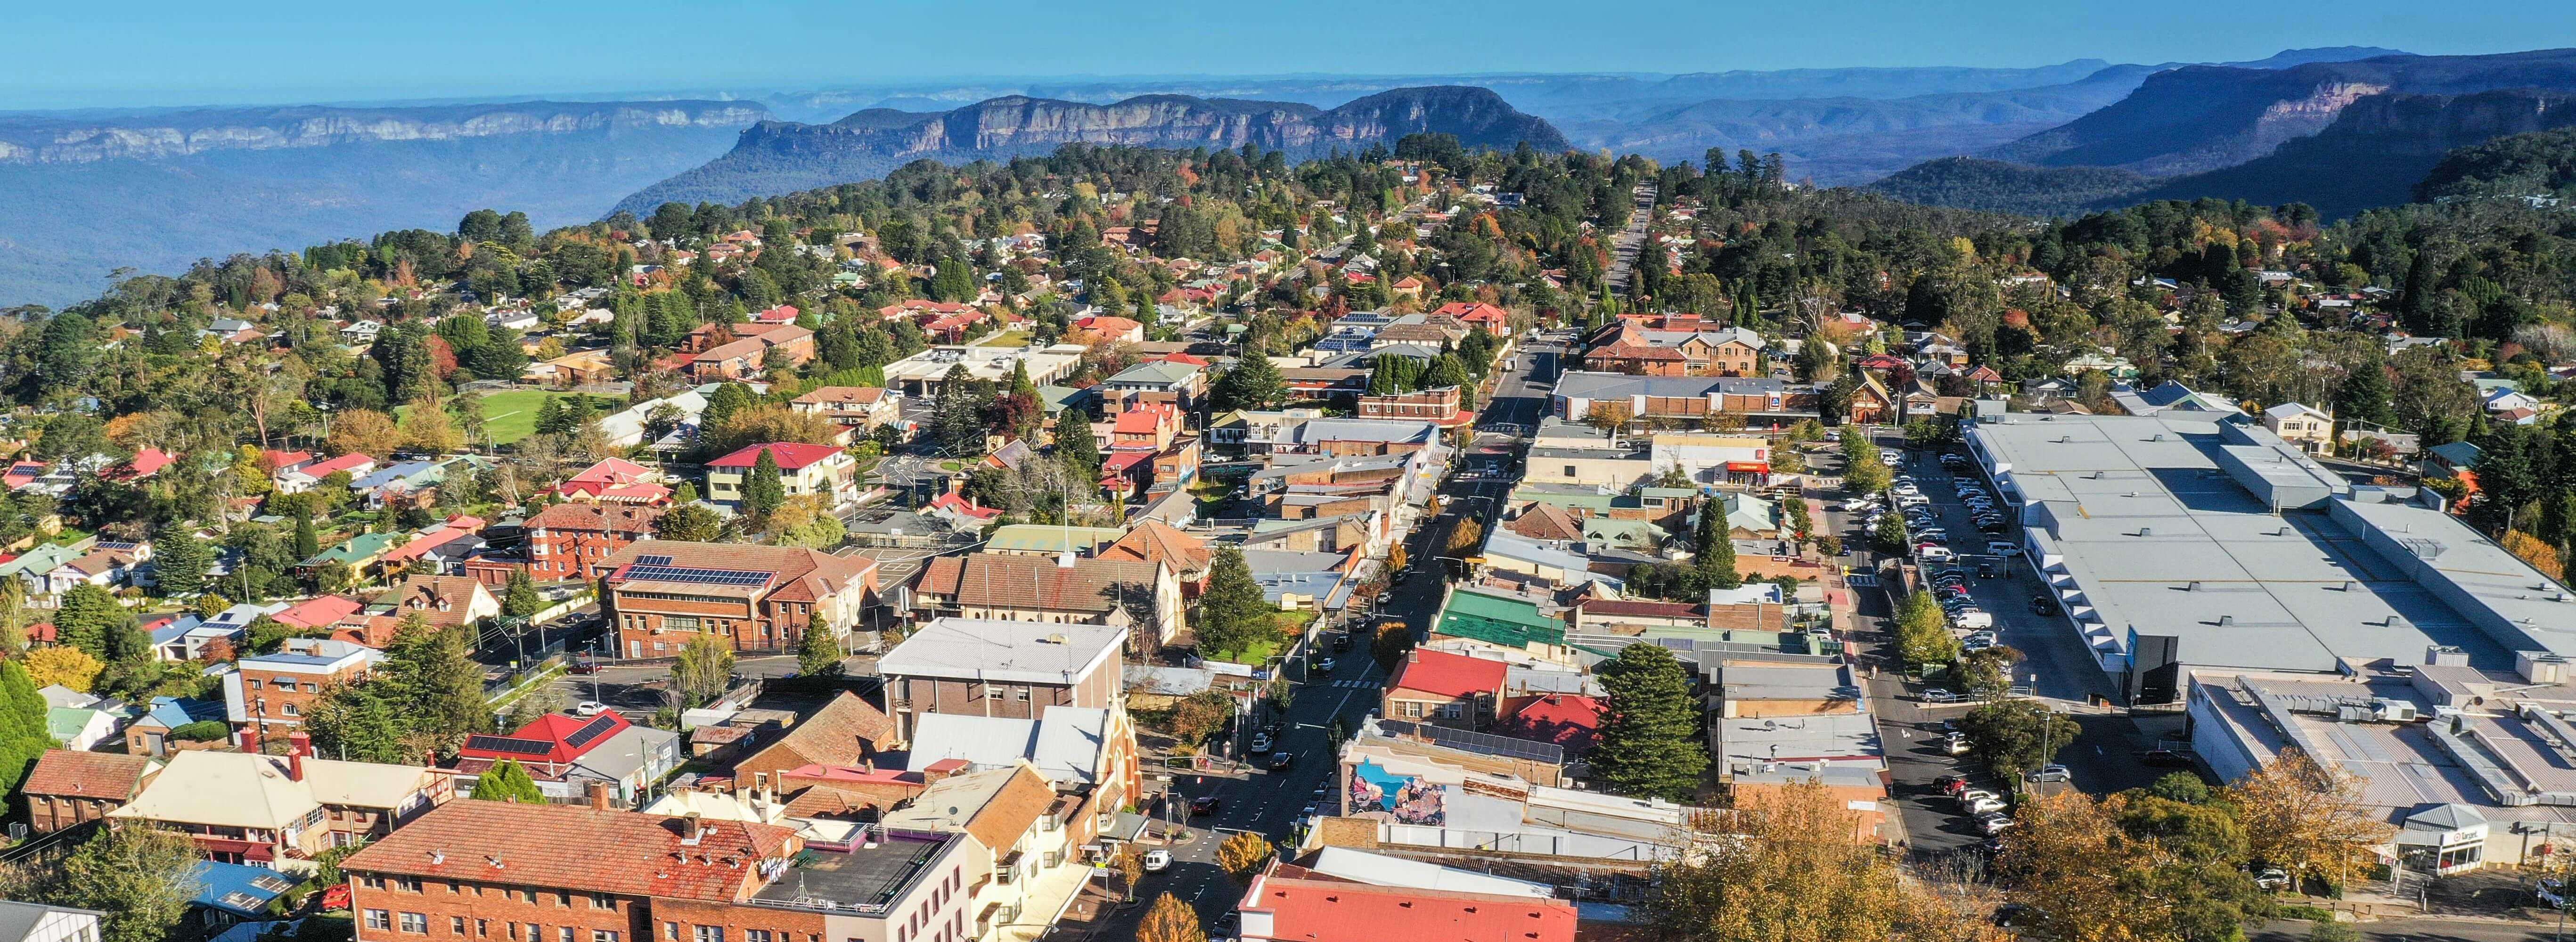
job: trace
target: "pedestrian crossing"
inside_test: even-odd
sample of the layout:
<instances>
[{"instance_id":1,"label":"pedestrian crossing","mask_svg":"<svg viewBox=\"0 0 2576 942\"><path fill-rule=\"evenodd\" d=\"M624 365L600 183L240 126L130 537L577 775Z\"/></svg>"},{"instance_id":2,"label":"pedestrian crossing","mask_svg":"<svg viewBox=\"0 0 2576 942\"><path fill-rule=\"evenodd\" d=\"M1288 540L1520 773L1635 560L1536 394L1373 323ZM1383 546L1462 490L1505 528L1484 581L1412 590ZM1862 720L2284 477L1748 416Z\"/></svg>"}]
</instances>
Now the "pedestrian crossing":
<instances>
[{"instance_id":1,"label":"pedestrian crossing","mask_svg":"<svg viewBox=\"0 0 2576 942\"><path fill-rule=\"evenodd\" d=\"M1874 574L1862 573L1854 573L1846 576L1846 582L1848 586L1858 588L1876 587L1879 583L1878 579Z\"/></svg>"},{"instance_id":2,"label":"pedestrian crossing","mask_svg":"<svg viewBox=\"0 0 2576 942\"><path fill-rule=\"evenodd\" d=\"M1378 686L1376 682L1368 680L1337 680L1324 685L1332 688L1351 689L1372 689Z\"/></svg>"}]
</instances>

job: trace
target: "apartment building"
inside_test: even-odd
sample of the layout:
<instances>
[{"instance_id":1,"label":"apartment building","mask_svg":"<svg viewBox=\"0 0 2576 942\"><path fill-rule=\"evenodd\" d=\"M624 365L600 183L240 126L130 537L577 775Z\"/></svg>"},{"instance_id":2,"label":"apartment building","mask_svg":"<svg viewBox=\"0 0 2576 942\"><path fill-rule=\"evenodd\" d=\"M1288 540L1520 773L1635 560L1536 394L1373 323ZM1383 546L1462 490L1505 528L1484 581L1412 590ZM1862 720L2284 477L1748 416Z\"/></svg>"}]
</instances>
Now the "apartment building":
<instances>
[{"instance_id":1,"label":"apartment building","mask_svg":"<svg viewBox=\"0 0 2576 942\"><path fill-rule=\"evenodd\" d=\"M708 501L737 509L745 498L743 489L764 451L777 466L784 494L791 496L810 494L823 496L827 506L838 507L857 499L856 460L838 446L791 443L774 443L748 446L708 462Z\"/></svg>"},{"instance_id":2,"label":"apartment building","mask_svg":"<svg viewBox=\"0 0 2576 942\"><path fill-rule=\"evenodd\" d=\"M327 686L364 679L383 656L380 651L350 642L327 639L303 638L288 640L279 652L240 658L222 674L226 720L232 725L235 738L245 749L258 750L283 746L304 724L309 711Z\"/></svg>"},{"instance_id":3,"label":"apartment building","mask_svg":"<svg viewBox=\"0 0 2576 942\"><path fill-rule=\"evenodd\" d=\"M806 630L823 630L843 639L878 595L877 568L873 558L839 556L803 548L645 540L632 543L611 560L606 578L617 646L628 657L671 657L693 633L713 633L738 651L773 651L793 648Z\"/></svg>"},{"instance_id":4,"label":"apartment building","mask_svg":"<svg viewBox=\"0 0 2576 942\"><path fill-rule=\"evenodd\" d=\"M880 660L879 668L899 739L910 740L923 714L942 713L1038 720L1051 705L1119 710L1125 706L1121 685L1127 629L1119 626L969 618L940 618L923 626Z\"/></svg>"}]
</instances>

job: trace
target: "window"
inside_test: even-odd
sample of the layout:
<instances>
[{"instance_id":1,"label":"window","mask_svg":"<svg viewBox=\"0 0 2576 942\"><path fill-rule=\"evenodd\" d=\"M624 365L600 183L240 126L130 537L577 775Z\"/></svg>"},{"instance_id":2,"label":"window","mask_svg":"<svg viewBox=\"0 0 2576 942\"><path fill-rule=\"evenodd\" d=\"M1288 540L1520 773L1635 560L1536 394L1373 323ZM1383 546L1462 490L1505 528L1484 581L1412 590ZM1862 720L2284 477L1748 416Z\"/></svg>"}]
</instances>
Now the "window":
<instances>
[{"instance_id":1,"label":"window","mask_svg":"<svg viewBox=\"0 0 2576 942\"><path fill-rule=\"evenodd\" d=\"M363 915L365 928L380 930L390 928L390 915L387 910L377 909L366 909Z\"/></svg>"},{"instance_id":2,"label":"window","mask_svg":"<svg viewBox=\"0 0 2576 942\"><path fill-rule=\"evenodd\" d=\"M715 926L695 925L693 929L694 935L693 942L724 942L725 936L724 926Z\"/></svg>"},{"instance_id":3,"label":"window","mask_svg":"<svg viewBox=\"0 0 2576 942\"><path fill-rule=\"evenodd\" d=\"M451 934L462 936L466 934L466 917L460 916L451 916L450 924L451 928Z\"/></svg>"},{"instance_id":4,"label":"window","mask_svg":"<svg viewBox=\"0 0 2576 942\"><path fill-rule=\"evenodd\" d=\"M769 930L757 929L746 929L743 934L744 942L771 942L772 934Z\"/></svg>"},{"instance_id":5,"label":"window","mask_svg":"<svg viewBox=\"0 0 2576 942\"><path fill-rule=\"evenodd\" d=\"M1570 477L1579 477L1579 471L1577 466L1573 465L1566 465L1564 471L1564 475Z\"/></svg>"},{"instance_id":6,"label":"window","mask_svg":"<svg viewBox=\"0 0 2576 942\"><path fill-rule=\"evenodd\" d=\"M256 679L245 678L245 683L248 690L255 692L262 690L262 682Z\"/></svg>"},{"instance_id":7,"label":"window","mask_svg":"<svg viewBox=\"0 0 2576 942\"><path fill-rule=\"evenodd\" d=\"M409 934L427 934L427 916L421 913L411 912L403 912L398 914L400 931Z\"/></svg>"},{"instance_id":8,"label":"window","mask_svg":"<svg viewBox=\"0 0 2576 942\"><path fill-rule=\"evenodd\" d=\"M479 938L488 937L489 933L489 920L479 918L474 921L475 927L475 936Z\"/></svg>"},{"instance_id":9,"label":"window","mask_svg":"<svg viewBox=\"0 0 2576 942\"><path fill-rule=\"evenodd\" d=\"M593 909L612 910L616 909L616 899L612 895L604 894L590 894L590 904Z\"/></svg>"},{"instance_id":10,"label":"window","mask_svg":"<svg viewBox=\"0 0 2576 942\"><path fill-rule=\"evenodd\" d=\"M578 942L576 937L577 933L576 927L568 926L564 926L558 928L558 942Z\"/></svg>"},{"instance_id":11,"label":"window","mask_svg":"<svg viewBox=\"0 0 2576 942\"><path fill-rule=\"evenodd\" d=\"M593 930L591 934L591 942L618 942L619 933L611 930Z\"/></svg>"},{"instance_id":12,"label":"window","mask_svg":"<svg viewBox=\"0 0 2576 942\"><path fill-rule=\"evenodd\" d=\"M679 938L679 924L675 922L664 922L663 927L663 938L668 942L676 942Z\"/></svg>"},{"instance_id":13,"label":"window","mask_svg":"<svg viewBox=\"0 0 2576 942\"><path fill-rule=\"evenodd\" d=\"M288 716L300 716L296 703L286 703L281 706L283 715Z\"/></svg>"},{"instance_id":14,"label":"window","mask_svg":"<svg viewBox=\"0 0 2576 942\"><path fill-rule=\"evenodd\" d=\"M1457 719L1463 717L1464 713L1463 704L1452 702L1440 706L1440 717L1448 719Z\"/></svg>"},{"instance_id":15,"label":"window","mask_svg":"<svg viewBox=\"0 0 2576 942\"><path fill-rule=\"evenodd\" d=\"M360 877L359 882L362 887L372 889L382 889L386 886L384 879L380 876L369 874Z\"/></svg>"},{"instance_id":16,"label":"window","mask_svg":"<svg viewBox=\"0 0 2576 942\"><path fill-rule=\"evenodd\" d=\"M400 892L415 893L423 892L421 882L418 878L410 877L397 877L392 880L393 889Z\"/></svg>"},{"instance_id":17,"label":"window","mask_svg":"<svg viewBox=\"0 0 2576 942\"><path fill-rule=\"evenodd\" d=\"M1401 702L1402 715L1411 718L1418 718L1423 716L1421 703L1412 701Z\"/></svg>"},{"instance_id":18,"label":"window","mask_svg":"<svg viewBox=\"0 0 2576 942\"><path fill-rule=\"evenodd\" d=\"M531 923L524 926L525 931L524 938L525 942L544 942L542 931L542 927L537 924Z\"/></svg>"}]
</instances>

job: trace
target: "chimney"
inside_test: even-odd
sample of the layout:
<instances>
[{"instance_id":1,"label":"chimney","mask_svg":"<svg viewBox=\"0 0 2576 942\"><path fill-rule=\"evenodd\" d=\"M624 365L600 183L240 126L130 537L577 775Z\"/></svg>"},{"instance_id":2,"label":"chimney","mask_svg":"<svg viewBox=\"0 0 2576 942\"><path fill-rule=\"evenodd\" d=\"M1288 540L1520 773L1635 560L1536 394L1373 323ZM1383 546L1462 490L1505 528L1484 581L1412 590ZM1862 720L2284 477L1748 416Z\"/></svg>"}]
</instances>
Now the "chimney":
<instances>
[{"instance_id":1,"label":"chimney","mask_svg":"<svg viewBox=\"0 0 2576 942\"><path fill-rule=\"evenodd\" d=\"M876 769L872 757L863 757L860 762L860 770L864 773L873 773Z\"/></svg>"},{"instance_id":2,"label":"chimney","mask_svg":"<svg viewBox=\"0 0 2576 942\"><path fill-rule=\"evenodd\" d=\"M610 783L595 781L587 784L587 794L589 806L594 810L603 811L612 810L612 796Z\"/></svg>"},{"instance_id":3,"label":"chimney","mask_svg":"<svg viewBox=\"0 0 2576 942\"><path fill-rule=\"evenodd\" d=\"M1418 663L1419 659L1419 653L1418 649L1408 649L1406 659L1407 663Z\"/></svg>"},{"instance_id":4,"label":"chimney","mask_svg":"<svg viewBox=\"0 0 2576 942\"><path fill-rule=\"evenodd\" d=\"M309 734L299 731L290 735L290 749L288 757L288 773L290 780L300 782L305 780L304 759L312 748Z\"/></svg>"}]
</instances>

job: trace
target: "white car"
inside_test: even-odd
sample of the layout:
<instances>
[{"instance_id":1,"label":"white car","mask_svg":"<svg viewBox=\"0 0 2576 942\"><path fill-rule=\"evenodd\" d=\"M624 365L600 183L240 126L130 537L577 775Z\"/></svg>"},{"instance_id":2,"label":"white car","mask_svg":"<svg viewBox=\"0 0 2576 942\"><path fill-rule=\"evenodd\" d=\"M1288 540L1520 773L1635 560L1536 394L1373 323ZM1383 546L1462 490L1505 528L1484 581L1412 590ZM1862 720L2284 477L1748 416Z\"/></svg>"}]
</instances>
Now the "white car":
<instances>
[{"instance_id":1,"label":"white car","mask_svg":"<svg viewBox=\"0 0 2576 942\"><path fill-rule=\"evenodd\" d=\"M1867 498L1857 498L1846 501L1841 508L1846 512L1854 513L1866 511L1877 507L1878 503L1875 499Z\"/></svg>"},{"instance_id":2,"label":"white car","mask_svg":"<svg viewBox=\"0 0 2576 942\"><path fill-rule=\"evenodd\" d=\"M1169 868L1172 862L1172 858L1168 850L1158 849L1146 851L1143 857L1143 865L1145 870L1149 872L1161 872Z\"/></svg>"},{"instance_id":3,"label":"white car","mask_svg":"<svg viewBox=\"0 0 2576 942\"><path fill-rule=\"evenodd\" d=\"M1994 619L1988 612L1976 609L1963 609L1952 618L1957 627L1969 629L1991 629L1994 624ZM1985 642L1989 645L1995 643L1990 636Z\"/></svg>"},{"instance_id":4,"label":"white car","mask_svg":"<svg viewBox=\"0 0 2576 942\"><path fill-rule=\"evenodd\" d=\"M1883 450L1879 452L1879 459L1883 465L1890 467L1894 467L1898 466L1901 460L1898 455L1890 451Z\"/></svg>"},{"instance_id":5,"label":"white car","mask_svg":"<svg viewBox=\"0 0 2576 942\"><path fill-rule=\"evenodd\" d=\"M1956 558L1956 554L1947 548L1933 544L1925 544L1916 546L1915 552L1918 559L1923 562L1939 562L1951 560Z\"/></svg>"},{"instance_id":6,"label":"white car","mask_svg":"<svg viewBox=\"0 0 2576 942\"><path fill-rule=\"evenodd\" d=\"M2024 554L2020 545L2007 541L1989 541L1986 545L1986 549L1991 554L2008 557L2018 557Z\"/></svg>"},{"instance_id":7,"label":"white car","mask_svg":"<svg viewBox=\"0 0 2576 942\"><path fill-rule=\"evenodd\" d=\"M609 709L603 704L596 701L583 701L575 706L572 711L576 716L585 717L597 716Z\"/></svg>"},{"instance_id":8,"label":"white car","mask_svg":"<svg viewBox=\"0 0 2576 942\"><path fill-rule=\"evenodd\" d=\"M1999 799L1992 797L1984 797L1964 802L1965 810L1972 814L1981 814L1989 812L2000 812L2008 806Z\"/></svg>"}]
</instances>

